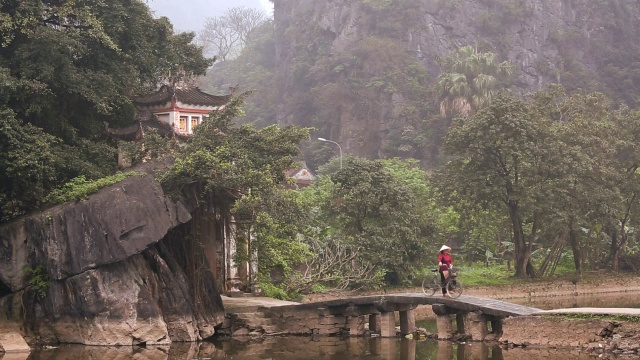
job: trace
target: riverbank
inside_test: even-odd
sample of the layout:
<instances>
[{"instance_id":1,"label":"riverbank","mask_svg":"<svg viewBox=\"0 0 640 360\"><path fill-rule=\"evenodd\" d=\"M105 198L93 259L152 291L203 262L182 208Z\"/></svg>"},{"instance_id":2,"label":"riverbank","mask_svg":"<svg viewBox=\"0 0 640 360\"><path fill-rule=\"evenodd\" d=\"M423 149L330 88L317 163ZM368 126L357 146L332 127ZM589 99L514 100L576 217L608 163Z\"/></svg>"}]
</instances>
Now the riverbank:
<instances>
[{"instance_id":1,"label":"riverbank","mask_svg":"<svg viewBox=\"0 0 640 360\"><path fill-rule=\"evenodd\" d=\"M536 298L576 296L583 295L606 294L630 292L640 292L640 275L628 273L590 272L585 274L582 278L578 278L573 275L550 279L526 280L520 280L511 284L486 286L465 286L464 294L504 300ZM418 287L405 287L403 288L389 288L378 290L356 291L339 291L305 295L301 300L302 303L328 300L350 296L358 296L391 293L418 292L423 291ZM464 275L459 278L464 284Z\"/></svg>"},{"instance_id":2,"label":"riverbank","mask_svg":"<svg viewBox=\"0 0 640 360\"><path fill-rule=\"evenodd\" d=\"M516 317L505 319L503 323L503 335L499 341L510 347L574 348L583 350L589 353L601 354L606 353L632 355L636 356L640 354L640 322L632 317L627 320L619 316L596 316L592 314L586 313L582 314L563 314Z\"/></svg>"}]
</instances>

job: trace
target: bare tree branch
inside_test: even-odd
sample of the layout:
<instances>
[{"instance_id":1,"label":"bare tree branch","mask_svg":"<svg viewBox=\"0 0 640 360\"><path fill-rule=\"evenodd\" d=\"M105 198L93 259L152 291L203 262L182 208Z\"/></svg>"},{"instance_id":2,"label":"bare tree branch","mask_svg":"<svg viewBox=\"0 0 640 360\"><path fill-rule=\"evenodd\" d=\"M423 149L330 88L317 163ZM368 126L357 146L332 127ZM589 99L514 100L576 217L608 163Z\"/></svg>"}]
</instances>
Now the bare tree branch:
<instances>
[{"instance_id":1,"label":"bare tree branch","mask_svg":"<svg viewBox=\"0 0 640 360\"><path fill-rule=\"evenodd\" d=\"M230 60L241 52L245 45L251 32L266 21L266 14L259 10L243 7L235 7L228 10L223 16L208 18L205 23L204 28L198 36L198 41L204 48L205 53L216 56L222 61Z\"/></svg>"}]
</instances>

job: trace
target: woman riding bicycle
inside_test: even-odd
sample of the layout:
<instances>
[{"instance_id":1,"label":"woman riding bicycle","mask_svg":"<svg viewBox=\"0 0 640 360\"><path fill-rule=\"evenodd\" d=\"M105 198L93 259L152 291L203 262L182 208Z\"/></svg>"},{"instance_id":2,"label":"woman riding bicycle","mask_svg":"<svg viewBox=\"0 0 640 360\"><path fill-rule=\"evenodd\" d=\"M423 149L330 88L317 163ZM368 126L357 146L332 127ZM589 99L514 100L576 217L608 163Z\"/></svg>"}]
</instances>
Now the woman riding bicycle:
<instances>
[{"instance_id":1,"label":"woman riding bicycle","mask_svg":"<svg viewBox=\"0 0 640 360\"><path fill-rule=\"evenodd\" d=\"M450 275L450 270L452 266L453 262L452 258L450 254L451 248L445 245L440 248L440 252L438 256L438 263L439 269L442 285L442 290L443 296L450 296L447 290L446 282Z\"/></svg>"}]
</instances>

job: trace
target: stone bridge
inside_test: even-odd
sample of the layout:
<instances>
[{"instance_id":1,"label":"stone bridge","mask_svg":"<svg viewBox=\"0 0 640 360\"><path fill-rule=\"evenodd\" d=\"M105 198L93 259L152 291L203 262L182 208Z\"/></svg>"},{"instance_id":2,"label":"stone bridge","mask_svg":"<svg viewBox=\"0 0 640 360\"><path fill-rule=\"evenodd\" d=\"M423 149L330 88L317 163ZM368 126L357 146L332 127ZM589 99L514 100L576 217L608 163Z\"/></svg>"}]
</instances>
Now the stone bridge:
<instances>
[{"instance_id":1,"label":"stone bridge","mask_svg":"<svg viewBox=\"0 0 640 360\"><path fill-rule=\"evenodd\" d=\"M474 340L482 341L490 333L499 336L502 332L502 319L512 316L524 316L539 313L541 310L498 300L473 296L463 295L456 299L439 296L427 296L421 293L399 293L390 294L352 297L301 304L295 304L258 308L259 318L248 318L249 310L237 311L226 325L229 334L235 335L235 330L243 326L246 332L258 331L264 333L329 335L347 332L351 335L363 335L368 332L364 324L369 323L368 331L384 337L396 337L396 311L400 318L400 333L404 335L416 332L415 317L415 308L420 305L431 305L437 317L438 339L449 339L454 335L453 319L456 318L456 332L470 337Z\"/></svg>"}]
</instances>

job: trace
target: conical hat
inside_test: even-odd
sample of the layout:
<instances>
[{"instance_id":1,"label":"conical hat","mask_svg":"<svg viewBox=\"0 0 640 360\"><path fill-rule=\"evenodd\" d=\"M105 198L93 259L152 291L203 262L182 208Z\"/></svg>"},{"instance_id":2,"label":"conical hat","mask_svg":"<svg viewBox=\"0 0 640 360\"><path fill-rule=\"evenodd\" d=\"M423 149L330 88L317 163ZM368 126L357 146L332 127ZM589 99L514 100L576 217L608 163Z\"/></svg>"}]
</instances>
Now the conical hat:
<instances>
[{"instance_id":1,"label":"conical hat","mask_svg":"<svg viewBox=\"0 0 640 360\"><path fill-rule=\"evenodd\" d=\"M439 251L441 252L448 249L449 250L451 250L451 248L445 245L443 245L440 249Z\"/></svg>"}]
</instances>

